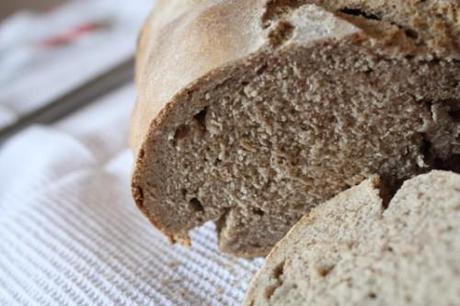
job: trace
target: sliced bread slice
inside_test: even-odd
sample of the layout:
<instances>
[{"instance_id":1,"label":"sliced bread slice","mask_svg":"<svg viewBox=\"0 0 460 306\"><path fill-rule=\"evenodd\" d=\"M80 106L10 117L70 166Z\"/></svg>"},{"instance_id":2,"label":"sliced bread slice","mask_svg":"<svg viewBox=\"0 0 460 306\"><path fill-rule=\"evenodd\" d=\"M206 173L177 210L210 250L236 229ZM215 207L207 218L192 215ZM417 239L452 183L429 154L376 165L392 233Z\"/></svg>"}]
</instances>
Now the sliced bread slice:
<instances>
[{"instance_id":1,"label":"sliced bread slice","mask_svg":"<svg viewBox=\"0 0 460 306\"><path fill-rule=\"evenodd\" d=\"M374 177L340 194L331 200L313 209L311 213L299 221L287 235L276 246L268 257L264 266L253 280L244 304L248 306L291 305L456 305L460 299L460 175L441 171L434 171L407 181L388 204L382 196L384 189L378 178Z\"/></svg>"}]
</instances>

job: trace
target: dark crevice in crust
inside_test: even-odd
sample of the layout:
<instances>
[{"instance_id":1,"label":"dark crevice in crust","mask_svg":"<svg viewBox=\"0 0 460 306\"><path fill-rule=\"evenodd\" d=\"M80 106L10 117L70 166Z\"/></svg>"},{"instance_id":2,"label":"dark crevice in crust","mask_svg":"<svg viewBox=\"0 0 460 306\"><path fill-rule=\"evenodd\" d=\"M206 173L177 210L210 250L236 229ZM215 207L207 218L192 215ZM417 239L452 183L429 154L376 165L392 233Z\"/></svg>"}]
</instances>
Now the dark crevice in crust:
<instances>
[{"instance_id":1,"label":"dark crevice in crust","mask_svg":"<svg viewBox=\"0 0 460 306\"><path fill-rule=\"evenodd\" d=\"M300 0L269 0L266 5L266 10L262 17L262 27L265 29L269 28L273 26L268 35L269 44L274 48L280 47L282 45L292 36L294 30L294 26L286 20L283 20L283 16L287 15L288 13L304 4L304 1Z\"/></svg>"},{"instance_id":2,"label":"dark crevice in crust","mask_svg":"<svg viewBox=\"0 0 460 306\"><path fill-rule=\"evenodd\" d=\"M373 292L369 292L368 295L369 299L376 299L377 298L377 294Z\"/></svg>"},{"instance_id":3,"label":"dark crevice in crust","mask_svg":"<svg viewBox=\"0 0 460 306\"><path fill-rule=\"evenodd\" d=\"M420 149L420 153L422 154L424 163L428 166L420 169L420 174L426 173L433 170L440 170L451 171L456 173L460 173L460 154L452 154L447 158L442 158L437 155L433 147L433 143L426 134L422 134L423 140ZM387 177L383 176L381 179L382 183L378 184L379 192L380 197L381 197L384 209L387 209L392 199L402 186L404 181L396 179L393 177Z\"/></svg>"},{"instance_id":4,"label":"dark crevice in crust","mask_svg":"<svg viewBox=\"0 0 460 306\"><path fill-rule=\"evenodd\" d=\"M345 15L364 19L375 22L384 23L390 24L402 30L406 37L418 43L419 36L418 32L414 29L409 27L404 26L400 24L394 20L383 20L382 15L377 12L373 12L364 10L359 8L353 8L345 7L340 9L339 9L334 12L338 17L342 17ZM347 20L353 23L353 19L347 19ZM356 25L359 26L359 24Z\"/></svg>"},{"instance_id":5,"label":"dark crevice in crust","mask_svg":"<svg viewBox=\"0 0 460 306\"><path fill-rule=\"evenodd\" d=\"M439 163L439 167L436 167L437 165L435 164L435 168L433 169L443 170L447 170L452 171L456 173L460 173L460 154L453 154L449 159L445 160L438 161Z\"/></svg>"},{"instance_id":6,"label":"dark crevice in crust","mask_svg":"<svg viewBox=\"0 0 460 306\"><path fill-rule=\"evenodd\" d=\"M418 40L419 36L418 32L413 29L409 28L404 28L405 35L409 38L413 39L414 40ZM400 28L402 27L400 26L399 26Z\"/></svg>"},{"instance_id":7,"label":"dark crevice in crust","mask_svg":"<svg viewBox=\"0 0 460 306\"><path fill-rule=\"evenodd\" d=\"M392 199L402 186L403 182L402 180L395 180L394 178L382 177L381 177L377 187L379 191L379 195L382 200L382 204L384 209L388 208Z\"/></svg>"},{"instance_id":8,"label":"dark crevice in crust","mask_svg":"<svg viewBox=\"0 0 460 306\"><path fill-rule=\"evenodd\" d=\"M222 230L225 226L226 224L227 218L232 208L226 207L228 208L224 208L222 213L216 222L215 222L217 234L218 232L219 236Z\"/></svg>"},{"instance_id":9,"label":"dark crevice in crust","mask_svg":"<svg viewBox=\"0 0 460 306\"><path fill-rule=\"evenodd\" d=\"M374 20L381 21L381 19L380 17L376 15L359 9L353 8L348 8L346 7L339 10L337 11L339 12L347 15L356 16L362 17L369 20Z\"/></svg>"},{"instance_id":10,"label":"dark crevice in crust","mask_svg":"<svg viewBox=\"0 0 460 306\"><path fill-rule=\"evenodd\" d=\"M319 275L319 276L323 278L328 276L332 271L335 267L335 265L322 265L316 268L316 269Z\"/></svg>"},{"instance_id":11,"label":"dark crevice in crust","mask_svg":"<svg viewBox=\"0 0 460 306\"><path fill-rule=\"evenodd\" d=\"M184 124L185 125L181 125L176 129L173 140L173 145L176 146L180 140L185 139L190 133L190 128L189 126Z\"/></svg>"},{"instance_id":12,"label":"dark crevice in crust","mask_svg":"<svg viewBox=\"0 0 460 306\"><path fill-rule=\"evenodd\" d=\"M275 48L279 47L280 46L284 43L289 40L289 39L292 35L294 29L293 25L286 21L280 21L269 34L268 36L270 45Z\"/></svg>"},{"instance_id":13,"label":"dark crevice in crust","mask_svg":"<svg viewBox=\"0 0 460 306\"><path fill-rule=\"evenodd\" d=\"M262 24L263 28L267 28L276 20L282 19L283 16L288 13L293 9L297 8L304 4L305 4L306 0L269 0L266 5L266 10L262 17Z\"/></svg>"},{"instance_id":14,"label":"dark crevice in crust","mask_svg":"<svg viewBox=\"0 0 460 306\"><path fill-rule=\"evenodd\" d=\"M143 207L144 198L143 189L137 186L132 186L132 191L133 197L136 203L139 208Z\"/></svg>"},{"instance_id":15,"label":"dark crevice in crust","mask_svg":"<svg viewBox=\"0 0 460 306\"><path fill-rule=\"evenodd\" d=\"M460 154L458 153L460 145L460 109L458 100L444 100L433 102L429 101L424 103L430 108L432 119L436 126L430 128L422 134L423 140L421 148L421 152L423 156L424 163L431 169L440 170L449 170L460 174ZM441 125L443 128L436 127Z\"/></svg>"},{"instance_id":16,"label":"dark crevice in crust","mask_svg":"<svg viewBox=\"0 0 460 306\"><path fill-rule=\"evenodd\" d=\"M451 117L454 122L456 122L460 123L460 107L457 109L453 108L448 111L449 116Z\"/></svg>"},{"instance_id":17,"label":"dark crevice in crust","mask_svg":"<svg viewBox=\"0 0 460 306\"><path fill-rule=\"evenodd\" d=\"M270 300L274 293L276 289L282 286L283 285L283 281L282 277L284 273L285 261L284 261L274 267L271 277L273 278L275 282L273 285L269 286L265 289L264 296L267 300Z\"/></svg>"},{"instance_id":18,"label":"dark crevice in crust","mask_svg":"<svg viewBox=\"0 0 460 306\"><path fill-rule=\"evenodd\" d=\"M204 135L207 131L206 120L207 111L207 107L206 107L193 116L193 120L191 123L183 124L177 127L173 137L172 142L173 146L178 146L179 142L193 135L193 131L194 132L198 131L200 135Z\"/></svg>"},{"instance_id":19,"label":"dark crevice in crust","mask_svg":"<svg viewBox=\"0 0 460 306\"><path fill-rule=\"evenodd\" d=\"M435 151L433 148L433 144L429 138L424 134L423 144L421 150L424 157L424 161L429 167L426 172L433 170L442 170L451 171L456 173L460 173L460 154L453 154L446 158L442 158L436 155Z\"/></svg>"},{"instance_id":20,"label":"dark crevice in crust","mask_svg":"<svg viewBox=\"0 0 460 306\"><path fill-rule=\"evenodd\" d=\"M199 129L203 132L206 132L207 128L206 127L206 123L207 107L204 108L204 109L197 113L194 117L194 119L198 125Z\"/></svg>"},{"instance_id":21,"label":"dark crevice in crust","mask_svg":"<svg viewBox=\"0 0 460 306\"><path fill-rule=\"evenodd\" d=\"M265 73L265 72L268 68L268 64L266 63L263 64L256 69L256 74L260 76L261 75ZM248 85L247 83L246 85Z\"/></svg>"},{"instance_id":22,"label":"dark crevice in crust","mask_svg":"<svg viewBox=\"0 0 460 306\"><path fill-rule=\"evenodd\" d=\"M138 158L140 160L142 160L144 158L145 154L145 151L142 147L139 151Z\"/></svg>"},{"instance_id":23,"label":"dark crevice in crust","mask_svg":"<svg viewBox=\"0 0 460 306\"><path fill-rule=\"evenodd\" d=\"M460 142L460 135L454 136L455 128L459 129L460 119L460 112L459 101L455 100L444 100L435 102L429 101L424 102L430 110L435 127L430 127L425 132L420 134L422 140L419 151L423 159L424 166L421 165L419 169L420 174L426 173L433 170L440 170L451 171L456 173L460 173L460 156L453 147L448 147L454 142L457 147ZM375 187L379 188L384 207L386 209L394 196L403 184L403 180L398 180L393 177L381 177L382 183ZM441 139L447 135L456 139ZM441 146L439 143L445 143Z\"/></svg>"},{"instance_id":24,"label":"dark crevice in crust","mask_svg":"<svg viewBox=\"0 0 460 306\"><path fill-rule=\"evenodd\" d=\"M192 210L197 213L203 213L205 209L204 209L203 205L199 199L195 197L196 198L192 198L189 202L189 204Z\"/></svg>"},{"instance_id":25,"label":"dark crevice in crust","mask_svg":"<svg viewBox=\"0 0 460 306\"><path fill-rule=\"evenodd\" d=\"M427 135L425 134L424 133L422 143L420 149L421 155L422 153L424 163L427 165L433 165L434 155L431 141L429 140Z\"/></svg>"},{"instance_id":26,"label":"dark crevice in crust","mask_svg":"<svg viewBox=\"0 0 460 306\"><path fill-rule=\"evenodd\" d=\"M253 208L252 210L253 214L260 216L264 216L265 212L259 208Z\"/></svg>"}]
</instances>

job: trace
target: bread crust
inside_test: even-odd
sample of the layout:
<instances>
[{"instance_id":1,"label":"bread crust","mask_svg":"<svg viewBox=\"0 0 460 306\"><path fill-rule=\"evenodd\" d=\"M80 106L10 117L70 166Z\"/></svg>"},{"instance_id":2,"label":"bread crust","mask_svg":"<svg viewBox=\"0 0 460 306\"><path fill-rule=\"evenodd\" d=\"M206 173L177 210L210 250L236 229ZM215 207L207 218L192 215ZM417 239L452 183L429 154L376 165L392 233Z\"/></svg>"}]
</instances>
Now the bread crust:
<instances>
[{"instance_id":1,"label":"bread crust","mask_svg":"<svg viewBox=\"0 0 460 306\"><path fill-rule=\"evenodd\" d=\"M407 56L416 56L422 59L431 59L435 54L423 46L418 46L406 34L404 30L387 22L376 23L363 18L351 16L340 18L316 6L304 4L312 1L296 1L302 4L290 11L289 16L280 19L274 18L271 23L265 23L265 17L270 3L277 1L257 0L252 1L234 0L223 1L219 0L198 1L160 0L157 7L148 18L139 38L136 69L137 102L132 116L130 134L130 145L134 153L135 162L132 179L132 192L137 205L150 221L173 242L180 241L189 244L188 232L189 228L178 229L164 220L160 211L165 200L160 197L159 187L145 180L151 173L153 164L157 172L167 160L162 160L153 154L153 148L162 147L167 131L193 114L191 110L200 109L204 105L195 105L189 102L191 95L218 80L223 83L230 77L230 72L255 62L269 54L277 54L289 48L323 46L355 45L371 49L389 58L403 58ZM294 30L287 39L278 35L287 19ZM252 250L239 252L238 255L248 256L261 255L266 251L256 253ZM311 17L305 18L305 14L312 14L322 22L315 21ZM279 1L282 5L293 1ZM213 215L215 220L222 215Z\"/></svg>"}]
</instances>

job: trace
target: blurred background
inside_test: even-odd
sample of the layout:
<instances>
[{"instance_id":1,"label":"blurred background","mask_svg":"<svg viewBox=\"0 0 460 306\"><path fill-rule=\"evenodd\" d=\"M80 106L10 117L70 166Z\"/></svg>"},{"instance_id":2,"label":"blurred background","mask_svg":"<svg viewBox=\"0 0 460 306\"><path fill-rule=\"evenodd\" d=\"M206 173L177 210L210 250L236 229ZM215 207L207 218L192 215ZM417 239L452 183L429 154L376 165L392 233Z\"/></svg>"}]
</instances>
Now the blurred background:
<instances>
[{"instance_id":1,"label":"blurred background","mask_svg":"<svg viewBox=\"0 0 460 306\"><path fill-rule=\"evenodd\" d=\"M132 60L137 35L144 19L154 1L150 0L133 0L129 1L115 0L76 0L72 1L58 0L8 0L0 2L0 129L13 125L25 116L44 107L86 83L92 83L90 92L80 91L81 95L89 95L90 100L123 83L128 77L129 71L132 67ZM56 113L56 109L48 110L46 116L53 119L75 110L82 104L92 101L64 101L74 105L68 105ZM32 123L49 123L35 120L37 118L27 118ZM103 81L96 82L98 77L105 77ZM123 64L120 70L110 71Z\"/></svg>"}]
</instances>

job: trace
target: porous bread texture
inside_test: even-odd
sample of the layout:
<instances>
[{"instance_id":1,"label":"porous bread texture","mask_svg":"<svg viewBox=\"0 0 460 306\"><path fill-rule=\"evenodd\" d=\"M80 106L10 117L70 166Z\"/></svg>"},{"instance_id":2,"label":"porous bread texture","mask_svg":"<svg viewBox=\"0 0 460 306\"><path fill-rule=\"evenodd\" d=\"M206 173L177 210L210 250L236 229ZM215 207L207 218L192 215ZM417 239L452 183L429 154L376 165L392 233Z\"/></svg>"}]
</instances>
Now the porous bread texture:
<instances>
[{"instance_id":1,"label":"porous bread texture","mask_svg":"<svg viewBox=\"0 0 460 306\"><path fill-rule=\"evenodd\" d=\"M243 306L281 305L285 306L322 305L457 305L460 297L460 175L442 171L434 171L406 181L385 210L381 195L382 187L378 177L374 177L340 194L331 200L316 207L296 225L275 247L262 268L253 280Z\"/></svg>"},{"instance_id":2,"label":"porous bread texture","mask_svg":"<svg viewBox=\"0 0 460 306\"><path fill-rule=\"evenodd\" d=\"M131 143L136 159L132 182L133 195L138 206L154 225L174 241L188 242L188 231L212 219L218 224L220 250L241 256L264 256L293 224L312 208L377 172L393 186L406 179L434 168L451 169L459 166L460 63L456 59L458 40L451 40L452 48L446 51L427 41L423 45L406 29L385 20L373 20L348 11L336 12L325 4L327 9L295 1L238 0L216 1L175 1L162 1L147 22L139 40L136 79L138 98L132 120ZM417 27L420 39L436 34L429 28L426 33ZM416 6L413 14L427 14ZM278 6L276 14L269 12ZM390 5L387 10L396 14Z\"/></svg>"}]
</instances>

